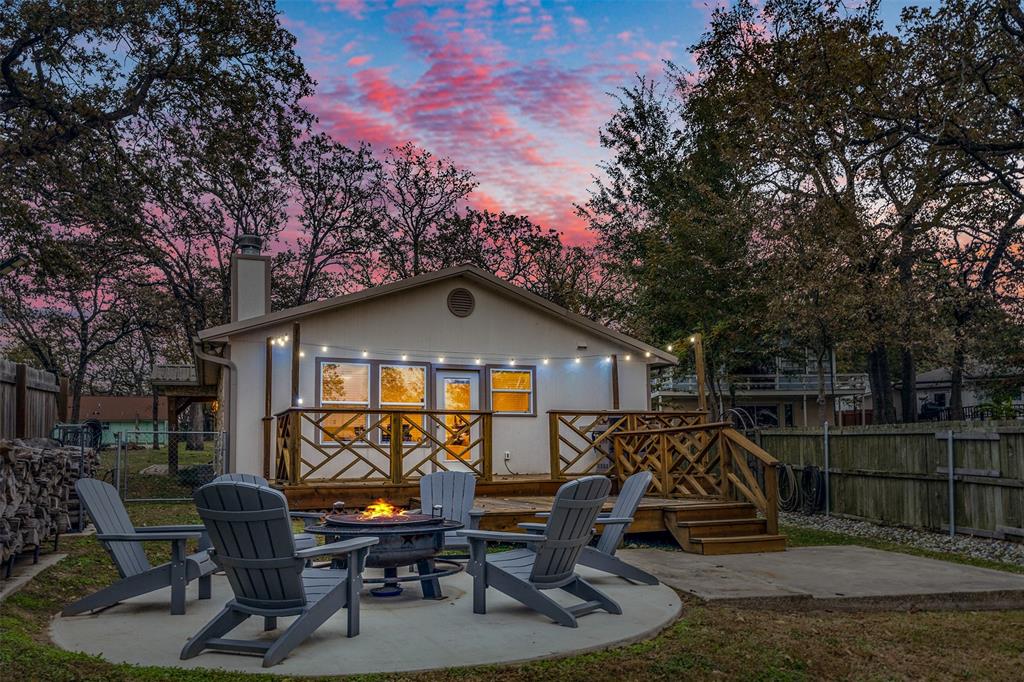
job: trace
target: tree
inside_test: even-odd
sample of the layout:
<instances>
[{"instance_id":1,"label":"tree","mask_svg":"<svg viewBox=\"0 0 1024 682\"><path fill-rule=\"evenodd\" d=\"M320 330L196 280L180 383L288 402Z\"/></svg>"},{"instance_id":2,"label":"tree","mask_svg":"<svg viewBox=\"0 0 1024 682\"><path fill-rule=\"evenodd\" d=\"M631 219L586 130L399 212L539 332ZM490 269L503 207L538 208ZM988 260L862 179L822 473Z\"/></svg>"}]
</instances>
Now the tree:
<instances>
[{"instance_id":1,"label":"tree","mask_svg":"<svg viewBox=\"0 0 1024 682\"><path fill-rule=\"evenodd\" d=\"M419 148L409 142L387 151L377 175L381 227L378 237L379 251L364 266L364 271L377 281L392 281L418 275L431 269L430 260L439 229L454 219L460 206L477 185L470 171L458 168L448 159L436 158L428 151Z\"/></svg>"},{"instance_id":2,"label":"tree","mask_svg":"<svg viewBox=\"0 0 1024 682\"><path fill-rule=\"evenodd\" d=\"M319 134L310 137L300 144L289 165L292 177L294 204L299 210L298 221L301 231L296 240L296 247L278 253L275 257L275 304L280 307L290 307L336 295L346 288L351 273L338 272L352 263L354 257L371 247L374 236L379 234L379 221L374 205L377 195L376 182L381 165L373 158L369 147L362 144L355 151L334 141L327 135Z\"/></svg>"}]
</instances>

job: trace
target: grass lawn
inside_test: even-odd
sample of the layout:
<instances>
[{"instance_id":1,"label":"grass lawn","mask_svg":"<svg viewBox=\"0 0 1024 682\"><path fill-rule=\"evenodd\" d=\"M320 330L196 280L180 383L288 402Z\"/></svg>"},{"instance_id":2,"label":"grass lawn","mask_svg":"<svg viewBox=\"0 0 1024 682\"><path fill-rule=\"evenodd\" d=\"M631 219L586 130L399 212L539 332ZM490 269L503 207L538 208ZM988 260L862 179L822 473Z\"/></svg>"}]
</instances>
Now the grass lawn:
<instances>
[{"instance_id":1,"label":"grass lawn","mask_svg":"<svg viewBox=\"0 0 1024 682\"><path fill-rule=\"evenodd\" d=\"M168 462L168 450L165 442L161 448L144 447L126 449L121 473L123 484L127 492L127 499L191 499L193 489L188 474L191 467L206 466L206 474L214 470L208 467L215 461L214 441L205 441L203 450L188 450L183 438L179 446L178 467L179 475L170 475L166 473L142 472L151 467L167 466ZM112 446L101 451L98 477L112 483L117 459L117 450ZM192 476L192 482L202 484L207 479L199 480Z\"/></svg>"},{"instance_id":2,"label":"grass lawn","mask_svg":"<svg viewBox=\"0 0 1024 682\"><path fill-rule=\"evenodd\" d=\"M457 669L413 675L385 675L350 679L402 681L494 680L503 681L564 680L569 681L719 679L751 680L890 679L956 679L1019 680L1024 664L1024 611L992 612L844 613L781 613L703 605L685 596L683 617L652 641L564 659L511 666ZM98 543L92 537L63 539L61 548L71 556L40 575L0 607L0 671L4 680L266 680L280 677L113 665L94 657L64 652L49 643L46 630L50 618L66 603L116 579L116 571ZM137 525L198 522L191 505L133 505L128 508ZM893 548L838 534L787 528L794 545L825 544L857 544ZM159 562L167 552L161 546L151 558ZM359 638L342 644L358 647Z\"/></svg>"}]
</instances>

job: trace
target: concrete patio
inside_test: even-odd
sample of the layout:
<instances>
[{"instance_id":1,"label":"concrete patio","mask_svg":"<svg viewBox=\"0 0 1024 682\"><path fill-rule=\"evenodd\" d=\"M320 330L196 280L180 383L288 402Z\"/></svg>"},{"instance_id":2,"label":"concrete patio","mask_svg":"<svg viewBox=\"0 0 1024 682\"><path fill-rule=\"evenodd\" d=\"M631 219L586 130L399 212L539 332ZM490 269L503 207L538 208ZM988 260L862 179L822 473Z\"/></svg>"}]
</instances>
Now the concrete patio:
<instances>
[{"instance_id":1,"label":"concrete patio","mask_svg":"<svg viewBox=\"0 0 1024 682\"><path fill-rule=\"evenodd\" d=\"M399 598L374 598L363 591L361 635L346 639L344 610L332 618L281 664L264 670L258 657L207 652L185 662L177 658L187 639L216 614L232 594L224 576L213 576L213 599L197 601L195 584L190 586L187 615L168 616L168 589L136 598L96 614L55 619L51 627L52 640L62 648L98 655L112 662L296 675L325 675L426 670L438 668L514 662L572 654L650 638L678 617L682 603L671 587L632 585L623 580L583 568L580 572L622 605L623 615L613 615L600 611L581 617L578 628L561 627L494 590L488 590L488 614L472 614L471 578L463 572L442 580L443 601L422 601L417 583L411 583ZM233 636L262 637L262 619L252 618L233 632ZM565 596L558 590L551 596L562 602Z\"/></svg>"},{"instance_id":2,"label":"concrete patio","mask_svg":"<svg viewBox=\"0 0 1024 682\"><path fill-rule=\"evenodd\" d=\"M816 546L790 549L785 552L715 556L646 550L620 550L619 556L653 573L670 586L706 601L767 608L854 610L961 609L969 610L1024 608L1024 576L1010 573L858 546Z\"/></svg>"}]
</instances>

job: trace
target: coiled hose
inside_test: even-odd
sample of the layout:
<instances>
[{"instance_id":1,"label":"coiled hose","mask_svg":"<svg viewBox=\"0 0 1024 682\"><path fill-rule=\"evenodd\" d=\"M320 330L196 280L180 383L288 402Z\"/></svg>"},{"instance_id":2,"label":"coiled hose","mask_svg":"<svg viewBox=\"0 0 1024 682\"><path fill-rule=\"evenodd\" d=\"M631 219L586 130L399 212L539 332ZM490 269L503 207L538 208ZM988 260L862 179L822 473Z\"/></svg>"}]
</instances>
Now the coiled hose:
<instances>
[{"instance_id":1,"label":"coiled hose","mask_svg":"<svg viewBox=\"0 0 1024 682\"><path fill-rule=\"evenodd\" d=\"M808 465L803 468L800 479L801 499L801 510L808 515L824 510L825 496L824 479L822 471L818 467Z\"/></svg>"},{"instance_id":2,"label":"coiled hose","mask_svg":"<svg viewBox=\"0 0 1024 682\"><path fill-rule=\"evenodd\" d=\"M793 469L792 465L784 464L781 471L778 484L779 506L782 511L790 512L794 512L799 510L801 503L801 491L797 477Z\"/></svg>"}]
</instances>

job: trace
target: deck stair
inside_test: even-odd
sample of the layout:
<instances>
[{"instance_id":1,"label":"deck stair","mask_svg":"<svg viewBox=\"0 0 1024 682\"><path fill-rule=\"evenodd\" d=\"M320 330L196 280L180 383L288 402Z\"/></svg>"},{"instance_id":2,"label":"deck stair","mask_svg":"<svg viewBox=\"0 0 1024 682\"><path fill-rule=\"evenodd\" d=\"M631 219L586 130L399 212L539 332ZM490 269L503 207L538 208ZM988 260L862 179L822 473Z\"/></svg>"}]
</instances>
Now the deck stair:
<instances>
[{"instance_id":1,"label":"deck stair","mask_svg":"<svg viewBox=\"0 0 1024 682\"><path fill-rule=\"evenodd\" d=\"M708 555L784 551L786 547L786 536L767 533L767 519L757 517L756 509L752 504L741 502L719 502L684 510L665 511L665 525L684 551Z\"/></svg>"}]
</instances>

